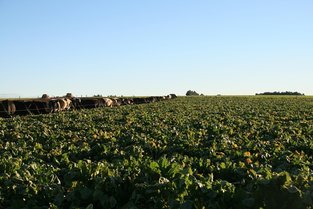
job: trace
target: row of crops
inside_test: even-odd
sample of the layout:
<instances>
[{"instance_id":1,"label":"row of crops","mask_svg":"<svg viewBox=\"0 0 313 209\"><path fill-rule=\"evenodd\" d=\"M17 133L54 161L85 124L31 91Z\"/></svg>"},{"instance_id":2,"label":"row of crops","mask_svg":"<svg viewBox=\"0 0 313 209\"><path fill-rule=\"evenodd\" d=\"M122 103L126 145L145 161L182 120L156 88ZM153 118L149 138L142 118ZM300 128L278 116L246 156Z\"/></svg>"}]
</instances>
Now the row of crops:
<instances>
[{"instance_id":1,"label":"row of crops","mask_svg":"<svg viewBox=\"0 0 313 209\"><path fill-rule=\"evenodd\" d=\"M80 208L84 209L101 208L174 208L195 209L210 208L214 209L245 208L291 208L296 209L313 208L313 97L185 97L165 102L110 108L100 108L43 115L10 118L6 119L0 118L0 208Z\"/></svg>"}]
</instances>

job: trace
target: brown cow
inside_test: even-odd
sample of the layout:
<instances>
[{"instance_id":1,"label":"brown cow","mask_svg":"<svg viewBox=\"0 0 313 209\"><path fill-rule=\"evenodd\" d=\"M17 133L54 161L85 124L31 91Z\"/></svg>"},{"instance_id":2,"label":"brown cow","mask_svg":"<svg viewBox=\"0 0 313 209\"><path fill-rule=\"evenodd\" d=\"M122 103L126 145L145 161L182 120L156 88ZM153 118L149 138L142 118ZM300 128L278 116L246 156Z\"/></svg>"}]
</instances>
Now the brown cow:
<instances>
[{"instance_id":1,"label":"brown cow","mask_svg":"<svg viewBox=\"0 0 313 209\"><path fill-rule=\"evenodd\" d=\"M169 98L172 99L173 99L177 98L176 94L169 94Z\"/></svg>"},{"instance_id":2,"label":"brown cow","mask_svg":"<svg viewBox=\"0 0 313 209\"><path fill-rule=\"evenodd\" d=\"M65 99L67 103L67 105L65 109L68 110L72 107L72 103L71 99L67 98L65 98Z\"/></svg>"},{"instance_id":3,"label":"brown cow","mask_svg":"<svg viewBox=\"0 0 313 209\"><path fill-rule=\"evenodd\" d=\"M49 104L50 112L52 113L61 111L60 110L60 104L58 100L59 99L53 99L49 100Z\"/></svg>"},{"instance_id":4,"label":"brown cow","mask_svg":"<svg viewBox=\"0 0 313 209\"><path fill-rule=\"evenodd\" d=\"M121 103L121 99L120 99L116 97L117 98L111 98L111 99L113 103L112 107L113 106L121 106L122 102Z\"/></svg>"},{"instance_id":5,"label":"brown cow","mask_svg":"<svg viewBox=\"0 0 313 209\"><path fill-rule=\"evenodd\" d=\"M102 98L104 102L104 106L109 107L113 107L113 100L109 98Z\"/></svg>"},{"instance_id":6,"label":"brown cow","mask_svg":"<svg viewBox=\"0 0 313 209\"><path fill-rule=\"evenodd\" d=\"M139 97L134 97L133 99L133 103L136 104L142 104L147 103L149 102L145 99L147 98Z\"/></svg>"},{"instance_id":7,"label":"brown cow","mask_svg":"<svg viewBox=\"0 0 313 209\"><path fill-rule=\"evenodd\" d=\"M75 109L82 109L83 108L81 99L79 98L74 97L71 99L72 103L72 107Z\"/></svg>"},{"instance_id":8,"label":"brown cow","mask_svg":"<svg viewBox=\"0 0 313 209\"><path fill-rule=\"evenodd\" d=\"M122 105L132 105L134 103L132 98L123 98L122 101Z\"/></svg>"},{"instance_id":9,"label":"brown cow","mask_svg":"<svg viewBox=\"0 0 313 209\"><path fill-rule=\"evenodd\" d=\"M27 107L31 113L32 114L36 114L34 115L41 114L47 114L53 112L52 105L52 104L51 100L34 100L32 101L27 101L25 104L27 103Z\"/></svg>"},{"instance_id":10,"label":"brown cow","mask_svg":"<svg viewBox=\"0 0 313 209\"><path fill-rule=\"evenodd\" d=\"M84 97L86 98L80 98L80 102L79 103L81 108L91 109L92 108L96 108L100 106L102 106L98 104L100 103L98 98L88 98Z\"/></svg>"},{"instance_id":11,"label":"brown cow","mask_svg":"<svg viewBox=\"0 0 313 209\"><path fill-rule=\"evenodd\" d=\"M60 109L60 105L58 101L59 100L53 99L49 99L51 100L44 101L42 101L46 103L41 104L45 107L44 108L42 112L43 113L51 113L56 112Z\"/></svg>"},{"instance_id":12,"label":"brown cow","mask_svg":"<svg viewBox=\"0 0 313 209\"><path fill-rule=\"evenodd\" d=\"M58 101L60 105L59 111L69 110L71 106L72 101L70 99L66 98L62 98L58 99Z\"/></svg>"},{"instance_id":13,"label":"brown cow","mask_svg":"<svg viewBox=\"0 0 313 209\"><path fill-rule=\"evenodd\" d=\"M3 117L10 117L16 112L16 108L14 103L13 101L5 100L0 102L0 116Z\"/></svg>"}]
</instances>

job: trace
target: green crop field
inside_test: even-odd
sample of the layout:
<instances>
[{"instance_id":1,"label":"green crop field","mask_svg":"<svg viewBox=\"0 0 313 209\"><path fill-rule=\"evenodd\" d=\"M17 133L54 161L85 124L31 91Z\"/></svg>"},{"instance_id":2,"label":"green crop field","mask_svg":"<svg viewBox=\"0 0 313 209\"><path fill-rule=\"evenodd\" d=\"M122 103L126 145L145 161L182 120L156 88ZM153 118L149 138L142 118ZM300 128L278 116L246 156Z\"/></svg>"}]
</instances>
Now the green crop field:
<instances>
[{"instance_id":1,"label":"green crop field","mask_svg":"<svg viewBox=\"0 0 313 209\"><path fill-rule=\"evenodd\" d=\"M147 104L63 112L44 115L17 117L6 119L0 118L0 208L81 208L85 209L100 208L172 208L197 209L208 208L212 209L249 208L291 209L313 208L313 97L221 97L180 97L173 100Z\"/></svg>"}]
</instances>

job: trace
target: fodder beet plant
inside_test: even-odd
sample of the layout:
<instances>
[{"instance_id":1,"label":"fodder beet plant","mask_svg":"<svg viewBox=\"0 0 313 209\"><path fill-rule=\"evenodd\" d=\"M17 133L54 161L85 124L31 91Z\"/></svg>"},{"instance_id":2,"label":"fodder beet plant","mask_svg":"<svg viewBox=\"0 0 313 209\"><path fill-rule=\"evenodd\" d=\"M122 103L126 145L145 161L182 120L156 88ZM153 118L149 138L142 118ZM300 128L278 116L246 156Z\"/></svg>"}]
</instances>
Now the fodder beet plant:
<instances>
[{"instance_id":1,"label":"fodder beet plant","mask_svg":"<svg viewBox=\"0 0 313 209\"><path fill-rule=\"evenodd\" d=\"M171 101L147 104L64 112L46 115L18 117L6 119L0 118L0 208L85 208L139 208L194 208L198 209L209 208L215 209L244 208L291 208L295 209L312 208L313 202L313 97L225 97L181 97Z\"/></svg>"}]
</instances>

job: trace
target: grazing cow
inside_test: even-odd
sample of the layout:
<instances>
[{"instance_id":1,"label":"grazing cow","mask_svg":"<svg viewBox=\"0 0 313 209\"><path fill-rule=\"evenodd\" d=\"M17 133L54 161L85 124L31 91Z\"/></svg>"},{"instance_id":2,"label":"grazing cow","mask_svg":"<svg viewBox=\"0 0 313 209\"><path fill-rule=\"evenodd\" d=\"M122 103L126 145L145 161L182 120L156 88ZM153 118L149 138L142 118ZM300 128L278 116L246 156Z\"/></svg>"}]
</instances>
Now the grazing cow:
<instances>
[{"instance_id":1,"label":"grazing cow","mask_svg":"<svg viewBox=\"0 0 313 209\"><path fill-rule=\"evenodd\" d=\"M154 96L146 98L146 101L150 103L153 102L158 102L159 101L159 97Z\"/></svg>"},{"instance_id":2,"label":"grazing cow","mask_svg":"<svg viewBox=\"0 0 313 209\"><path fill-rule=\"evenodd\" d=\"M174 99L177 98L176 94L171 94L169 95L170 99Z\"/></svg>"},{"instance_id":3,"label":"grazing cow","mask_svg":"<svg viewBox=\"0 0 313 209\"><path fill-rule=\"evenodd\" d=\"M67 98L65 98L67 105L65 109L68 110L72 107L72 103L71 99Z\"/></svg>"},{"instance_id":4,"label":"grazing cow","mask_svg":"<svg viewBox=\"0 0 313 209\"><path fill-rule=\"evenodd\" d=\"M60 98L59 100L58 98L59 105L60 103L60 107L59 111L69 110L71 107L71 105L72 101L70 99L66 98Z\"/></svg>"},{"instance_id":5,"label":"grazing cow","mask_svg":"<svg viewBox=\"0 0 313 209\"><path fill-rule=\"evenodd\" d=\"M16 112L16 108L14 103L13 101L5 100L0 102L0 117L10 117Z\"/></svg>"},{"instance_id":6,"label":"grazing cow","mask_svg":"<svg viewBox=\"0 0 313 209\"><path fill-rule=\"evenodd\" d=\"M134 104L142 104L147 103L147 102L146 98L143 98L139 97L141 98L136 97L134 98L133 99Z\"/></svg>"},{"instance_id":7,"label":"grazing cow","mask_svg":"<svg viewBox=\"0 0 313 209\"><path fill-rule=\"evenodd\" d=\"M104 106L109 107L113 107L113 100L109 98L102 98L103 102L104 102Z\"/></svg>"},{"instance_id":8,"label":"grazing cow","mask_svg":"<svg viewBox=\"0 0 313 209\"><path fill-rule=\"evenodd\" d=\"M60 104L58 100L59 99L51 99L50 101L49 99L48 105L51 113L58 112L60 111Z\"/></svg>"},{"instance_id":9,"label":"grazing cow","mask_svg":"<svg viewBox=\"0 0 313 209\"><path fill-rule=\"evenodd\" d=\"M75 109L82 109L83 108L81 99L79 98L73 98L71 99L72 103L72 107Z\"/></svg>"},{"instance_id":10,"label":"grazing cow","mask_svg":"<svg viewBox=\"0 0 313 209\"><path fill-rule=\"evenodd\" d=\"M123 98L122 101L122 105L130 105L134 104L133 99L129 98Z\"/></svg>"},{"instance_id":11,"label":"grazing cow","mask_svg":"<svg viewBox=\"0 0 313 209\"><path fill-rule=\"evenodd\" d=\"M91 108L95 108L99 107L99 99L91 98L81 98L81 104L82 108L91 109Z\"/></svg>"},{"instance_id":12,"label":"grazing cow","mask_svg":"<svg viewBox=\"0 0 313 209\"><path fill-rule=\"evenodd\" d=\"M36 115L41 114L41 110L42 112L44 108L44 106L39 104L40 101L30 101L26 104L28 104L27 107L29 111L32 115Z\"/></svg>"},{"instance_id":13,"label":"grazing cow","mask_svg":"<svg viewBox=\"0 0 313 209\"><path fill-rule=\"evenodd\" d=\"M29 115L33 113L31 111L32 101L28 100L15 100L14 102L16 109L16 115L24 116L25 115Z\"/></svg>"},{"instance_id":14,"label":"grazing cow","mask_svg":"<svg viewBox=\"0 0 313 209\"><path fill-rule=\"evenodd\" d=\"M101 96L101 98L95 98L97 101L96 107L105 107L106 105L104 100Z\"/></svg>"},{"instance_id":15,"label":"grazing cow","mask_svg":"<svg viewBox=\"0 0 313 209\"><path fill-rule=\"evenodd\" d=\"M59 99L52 99L50 100L49 101L49 105L48 103L51 112L59 112L61 111L61 107Z\"/></svg>"},{"instance_id":16,"label":"grazing cow","mask_svg":"<svg viewBox=\"0 0 313 209\"><path fill-rule=\"evenodd\" d=\"M153 97L153 102L157 102L160 101L160 97L156 96Z\"/></svg>"},{"instance_id":17,"label":"grazing cow","mask_svg":"<svg viewBox=\"0 0 313 209\"><path fill-rule=\"evenodd\" d=\"M113 103L112 107L113 106L121 106L122 104L122 100L119 98L111 98L111 99Z\"/></svg>"},{"instance_id":18,"label":"grazing cow","mask_svg":"<svg viewBox=\"0 0 313 209\"><path fill-rule=\"evenodd\" d=\"M52 112L52 108L50 107L50 103L51 104L49 100L34 100L30 102L29 103L28 108L31 113L36 115L39 114L47 114Z\"/></svg>"},{"instance_id":19,"label":"grazing cow","mask_svg":"<svg viewBox=\"0 0 313 209\"><path fill-rule=\"evenodd\" d=\"M67 103L65 99L61 98L59 100L58 98L59 105L60 103L60 107L59 111L61 111L65 110L65 109L67 105Z\"/></svg>"}]
</instances>

